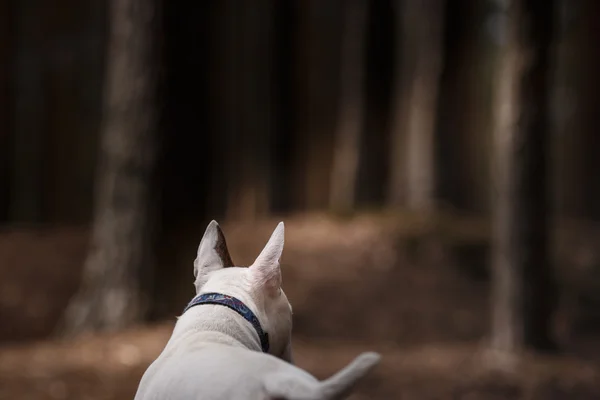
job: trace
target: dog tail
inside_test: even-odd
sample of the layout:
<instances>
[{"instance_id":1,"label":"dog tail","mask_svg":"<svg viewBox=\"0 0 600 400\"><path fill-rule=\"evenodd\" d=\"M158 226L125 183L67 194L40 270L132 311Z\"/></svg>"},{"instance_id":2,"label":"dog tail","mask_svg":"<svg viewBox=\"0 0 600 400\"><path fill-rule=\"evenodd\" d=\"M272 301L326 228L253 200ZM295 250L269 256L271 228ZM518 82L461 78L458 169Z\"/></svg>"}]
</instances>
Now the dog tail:
<instances>
[{"instance_id":1,"label":"dog tail","mask_svg":"<svg viewBox=\"0 0 600 400\"><path fill-rule=\"evenodd\" d=\"M321 383L321 392L324 399L331 400L338 400L343 399L348 396L357 383L380 361L381 356L373 352L368 352L362 354L357 357L348 365L331 377Z\"/></svg>"},{"instance_id":2,"label":"dog tail","mask_svg":"<svg viewBox=\"0 0 600 400\"><path fill-rule=\"evenodd\" d=\"M355 386L380 360L381 356L373 352L363 353L357 357L348 365L331 377L323 381L316 384L312 382L299 382L288 377L286 379L282 377L273 376L265 382L265 388L270 397L274 399L297 400L341 400L347 397Z\"/></svg>"}]
</instances>

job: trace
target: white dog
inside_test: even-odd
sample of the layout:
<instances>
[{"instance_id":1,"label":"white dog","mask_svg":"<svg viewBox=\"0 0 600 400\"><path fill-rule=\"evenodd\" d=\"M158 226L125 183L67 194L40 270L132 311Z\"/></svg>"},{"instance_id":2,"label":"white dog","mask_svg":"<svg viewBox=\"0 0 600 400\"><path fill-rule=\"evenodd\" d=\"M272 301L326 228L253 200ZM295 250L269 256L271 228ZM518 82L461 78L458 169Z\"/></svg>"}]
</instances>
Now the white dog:
<instances>
[{"instance_id":1,"label":"white dog","mask_svg":"<svg viewBox=\"0 0 600 400\"><path fill-rule=\"evenodd\" d=\"M150 365L141 380L135 400L222 400L226 399L275 400L312 400L345 399L357 381L365 375L379 362L380 356L376 353L363 353L347 366L327 380L319 381L308 373L292 365L291 337L292 321L292 309L281 287L282 280L279 262L284 244L284 224L280 222L262 252L250 267L234 267L228 252L224 236L218 224L213 220L208 226L200 244L194 266L196 297L190 302L177 322L171 337L160 356Z\"/></svg>"}]
</instances>

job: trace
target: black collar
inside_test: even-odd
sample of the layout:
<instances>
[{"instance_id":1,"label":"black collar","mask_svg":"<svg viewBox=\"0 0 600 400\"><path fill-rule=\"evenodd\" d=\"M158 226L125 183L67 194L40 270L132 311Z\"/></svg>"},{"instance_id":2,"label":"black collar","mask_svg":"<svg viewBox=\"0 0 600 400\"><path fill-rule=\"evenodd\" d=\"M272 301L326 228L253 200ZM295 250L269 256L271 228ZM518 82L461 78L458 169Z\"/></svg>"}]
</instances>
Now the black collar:
<instances>
[{"instance_id":1,"label":"black collar","mask_svg":"<svg viewBox=\"0 0 600 400\"><path fill-rule=\"evenodd\" d=\"M267 353L269 349L269 342L268 333L263 330L258 319L254 313L240 300L231 296L217 293L205 293L195 297L185 308L183 312L184 313L189 309L195 306L204 304L223 305L235 311L245 319L252 324L258 334L263 352Z\"/></svg>"}]
</instances>

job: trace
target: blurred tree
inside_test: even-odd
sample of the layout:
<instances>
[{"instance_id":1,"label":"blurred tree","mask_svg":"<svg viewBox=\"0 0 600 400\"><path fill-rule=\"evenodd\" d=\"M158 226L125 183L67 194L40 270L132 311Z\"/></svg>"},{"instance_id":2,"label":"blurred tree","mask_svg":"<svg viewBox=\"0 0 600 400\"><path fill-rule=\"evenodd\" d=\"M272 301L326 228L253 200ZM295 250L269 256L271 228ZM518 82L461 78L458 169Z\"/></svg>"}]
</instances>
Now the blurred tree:
<instances>
[{"instance_id":1,"label":"blurred tree","mask_svg":"<svg viewBox=\"0 0 600 400\"><path fill-rule=\"evenodd\" d=\"M572 47L571 52L568 56L574 64L574 93L567 93L566 106L568 100L575 101L576 107L567 135L574 136L576 148L571 156L576 164L575 167L579 177L573 176L566 178L567 182L573 182L571 187L567 186L569 196L573 196L574 210L578 217L588 218L600 222L600 181L597 174L600 169L600 158L598 154L600 147L600 136L597 129L600 124L600 114L598 110L600 102L600 50L598 44L600 16L600 2L592 0L584 0L567 4L573 8L572 13L576 14L576 31L574 40L570 43Z\"/></svg>"},{"instance_id":2,"label":"blurred tree","mask_svg":"<svg viewBox=\"0 0 600 400\"><path fill-rule=\"evenodd\" d=\"M365 118L365 66L368 2L364 0L346 0L343 4L344 20L341 55L340 78L341 90L338 119L333 150L333 161L330 184L330 208L337 211L347 212L354 208L356 195L356 185L360 151L359 146Z\"/></svg>"},{"instance_id":3,"label":"blurred tree","mask_svg":"<svg viewBox=\"0 0 600 400\"><path fill-rule=\"evenodd\" d=\"M571 128L578 123L574 119L577 101L574 89L577 76L584 73L577 68L582 58L577 44L581 42L581 38L576 34L578 29L573 29L572 16L574 9L581 5L582 1L556 0L558 12L557 23L554 30L556 38L556 59L552 98L552 121L554 137L552 157L556 160L554 181L555 210L559 217L572 217L584 218L582 200L585 172L581 170L582 140L581 133L586 132L579 127ZM578 23L579 29L586 24Z\"/></svg>"},{"instance_id":4,"label":"blurred tree","mask_svg":"<svg viewBox=\"0 0 600 400\"><path fill-rule=\"evenodd\" d=\"M360 151L359 157L358 174L356 185L356 209L368 209L379 208L386 203L386 192L388 188L390 167L387 155L389 146L390 100L393 90L391 83L394 75L394 14L391 0L385 0L376 2L369 2L368 28L366 32L367 40L365 56L365 106L363 134L359 145Z\"/></svg>"},{"instance_id":5,"label":"blurred tree","mask_svg":"<svg viewBox=\"0 0 600 400\"><path fill-rule=\"evenodd\" d=\"M492 321L491 346L496 362L506 361L525 347L541 350L553 348L550 324L554 306L555 288L548 257L548 218L547 157L549 138L548 114L550 53L554 8L551 1L539 0L509 0L507 7L508 21L505 34L505 42L498 72L494 140L494 187L492 268L493 272L492 293Z\"/></svg>"},{"instance_id":6,"label":"blurred tree","mask_svg":"<svg viewBox=\"0 0 600 400\"><path fill-rule=\"evenodd\" d=\"M434 140L437 115L438 94L442 67L444 7L444 0L425 0L419 1L397 0L394 4L396 10L397 40L396 60L397 67L391 147L391 165L392 169L389 192L390 204L400 204L404 201L408 207L415 210L428 210L433 206L436 174L435 161L435 144Z\"/></svg>"},{"instance_id":7,"label":"blurred tree","mask_svg":"<svg viewBox=\"0 0 600 400\"><path fill-rule=\"evenodd\" d=\"M595 173L600 167L600 158L596 156L600 141L600 136L596 133L600 115L597 111L600 94L600 76L597 72L600 65L600 53L596 40L598 23L600 16L600 3L593 0L557 0L557 25L555 29L556 43L556 60L552 98L553 142L554 187L555 208L561 217L574 218L580 221L590 218L596 220L600 218L600 183Z\"/></svg>"},{"instance_id":8,"label":"blurred tree","mask_svg":"<svg viewBox=\"0 0 600 400\"><path fill-rule=\"evenodd\" d=\"M43 96L46 100L43 139L43 210L44 222L55 224L63 223L74 224L89 223L92 211L93 185L101 117L107 18L106 20L106 0L91 0L84 2L77 0L61 0L61 7L51 7L43 22L46 30L43 55L45 60Z\"/></svg>"},{"instance_id":9,"label":"blurred tree","mask_svg":"<svg viewBox=\"0 0 600 400\"><path fill-rule=\"evenodd\" d=\"M296 153L292 167L292 179L295 183L295 187L292 191L293 204L296 210L326 209L330 203L330 184L333 153L332 149L339 117L337 117L340 61L340 48L344 15L343 10L344 0L325 1L319 0L294 1L297 18L297 30L294 40L294 57L298 60L293 74L295 98L296 127L293 144Z\"/></svg>"},{"instance_id":10,"label":"blurred tree","mask_svg":"<svg viewBox=\"0 0 600 400\"><path fill-rule=\"evenodd\" d=\"M10 161L10 147L12 111L11 92L11 72L10 68L12 56L11 13L11 4L9 0L0 0L0 222L5 222L8 218L10 179L11 179L9 171Z\"/></svg>"},{"instance_id":11,"label":"blurred tree","mask_svg":"<svg viewBox=\"0 0 600 400\"><path fill-rule=\"evenodd\" d=\"M13 10L15 35L13 72L14 86L14 120L11 193L10 204L10 219L19 222L42 222L42 207L43 187L42 183L44 138L45 126L48 117L45 92L43 93L45 61L42 50L43 41L45 37L43 18L44 13L39 11L43 6L43 2L36 0L15 1Z\"/></svg>"},{"instance_id":12,"label":"blurred tree","mask_svg":"<svg viewBox=\"0 0 600 400\"><path fill-rule=\"evenodd\" d=\"M227 32L225 37L227 49L225 69L228 77L225 85L228 105L225 123L228 142L227 149L231 152L227 164L228 194L227 217L234 219L245 219L263 217L270 211L271 157L270 150L276 122L276 105L274 101L274 50L273 20L275 9L273 0L258 0L251 3L245 2L225 1Z\"/></svg>"},{"instance_id":13,"label":"blurred tree","mask_svg":"<svg viewBox=\"0 0 600 400\"><path fill-rule=\"evenodd\" d=\"M489 165L492 124L491 116L493 95L492 88L495 47L485 29L488 4L484 1L462 0L448 0L446 4L445 43L444 66L440 85L438 119L443 122L437 127L436 148L437 171L436 196L439 201L461 210L483 214L489 212Z\"/></svg>"},{"instance_id":14,"label":"blurred tree","mask_svg":"<svg viewBox=\"0 0 600 400\"><path fill-rule=\"evenodd\" d=\"M136 323L144 315L145 303L142 294L143 281L152 275L152 261L150 243L154 219L151 187L157 150L157 131L159 122L157 104L160 59L159 54L160 24L159 5L157 1L130 0L112 0L110 4L105 111L100 143L100 151L96 182L94 216L90 250L84 265L81 287L68 306L61 329L64 334L73 334L88 330L114 330Z\"/></svg>"},{"instance_id":15,"label":"blurred tree","mask_svg":"<svg viewBox=\"0 0 600 400\"><path fill-rule=\"evenodd\" d=\"M408 91L410 83L410 78L414 60L409 54L410 43L405 36L403 0L393 0L395 37L394 62L395 66L394 83L394 90L392 95L390 149L390 166L389 185L387 195L389 205L398 206L404 204L406 192L406 159L405 154L407 105L409 100Z\"/></svg>"},{"instance_id":16,"label":"blurred tree","mask_svg":"<svg viewBox=\"0 0 600 400\"><path fill-rule=\"evenodd\" d=\"M276 81L274 93L276 108L275 137L271 143L272 162L276 167L272 169L271 174L272 182L270 186L271 210L276 213L290 211L294 205L292 192L294 184L291 171L295 164L294 138L297 134L296 108L296 91L294 87L294 75L296 71L297 59L294 46L294 42L297 36L297 3L290 1L276 1L273 20L274 68L272 74Z\"/></svg>"}]
</instances>

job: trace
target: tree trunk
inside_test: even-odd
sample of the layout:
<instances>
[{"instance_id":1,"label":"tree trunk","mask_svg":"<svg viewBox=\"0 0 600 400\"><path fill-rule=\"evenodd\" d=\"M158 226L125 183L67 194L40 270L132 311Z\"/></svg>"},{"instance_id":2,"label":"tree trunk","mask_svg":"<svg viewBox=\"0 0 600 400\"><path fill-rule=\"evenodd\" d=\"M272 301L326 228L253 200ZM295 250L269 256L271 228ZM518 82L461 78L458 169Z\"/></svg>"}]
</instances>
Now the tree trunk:
<instances>
[{"instance_id":1,"label":"tree trunk","mask_svg":"<svg viewBox=\"0 0 600 400\"><path fill-rule=\"evenodd\" d=\"M157 2L138 0L111 0L109 15L109 32L104 119L100 142L100 151L96 182L93 226L90 251L84 265L81 287L67 308L64 318L63 334L72 334L90 330L116 330L138 322L143 317L146 305L142 295L143 280L151 274L150 242L154 219L151 189L157 150L157 130L159 122L157 104L159 73L159 48L160 16Z\"/></svg>"},{"instance_id":2,"label":"tree trunk","mask_svg":"<svg viewBox=\"0 0 600 400\"><path fill-rule=\"evenodd\" d=\"M10 140L13 133L12 128L12 101L11 90L12 72L9 67L12 60L12 44L13 40L11 18L12 13L10 0L0 0L0 223L6 222L8 218L10 183L11 178L9 172L10 168L10 149L11 145Z\"/></svg>"},{"instance_id":3,"label":"tree trunk","mask_svg":"<svg viewBox=\"0 0 600 400\"><path fill-rule=\"evenodd\" d=\"M272 213L288 212L293 210L292 185L297 183L293 181L291 172L294 167L294 139L297 134L296 110L297 106L295 97L296 93L294 86L294 77L297 62L294 52L294 42L297 36L297 26L296 5L291 2L275 2L273 22L273 40L274 66L272 74L274 82L274 103L278 105L274 116L276 129L275 136L271 144L271 151L273 155L273 162L276 167L272 169L270 191Z\"/></svg>"},{"instance_id":4,"label":"tree trunk","mask_svg":"<svg viewBox=\"0 0 600 400\"><path fill-rule=\"evenodd\" d=\"M495 164L493 168L495 191L493 212L492 287L492 318L491 347L498 356L497 361L511 359L504 357L514 355L526 348L542 350L553 348L550 327L555 287L547 253L548 231L547 155L549 139L548 115L550 50L553 13L553 3L541 0L510 0L508 4L507 40L500 63L497 90L494 140Z\"/></svg>"},{"instance_id":5,"label":"tree trunk","mask_svg":"<svg viewBox=\"0 0 600 400\"><path fill-rule=\"evenodd\" d=\"M296 183L292 191L295 209L301 211L329 208L330 202L330 186L331 174L322 172L332 170L332 150L338 118L336 114L337 107L339 82L340 49L344 0L331 1L307 0L294 3L296 11L298 28L294 44L297 60L294 73L296 106L296 133L293 144L295 154L292 170L292 180Z\"/></svg>"},{"instance_id":6,"label":"tree trunk","mask_svg":"<svg viewBox=\"0 0 600 400\"><path fill-rule=\"evenodd\" d=\"M44 196L44 222L52 224L76 224L89 223L92 212L92 195L102 109L102 96L107 22L107 6L104 0L88 0L85 7L79 7L80 0L62 0L62 5L54 17L45 18L44 24L48 33L46 39L57 51L45 52L47 60L44 89L46 101L45 112L48 117L44 123L44 148L43 185L41 189Z\"/></svg>"},{"instance_id":7,"label":"tree trunk","mask_svg":"<svg viewBox=\"0 0 600 400\"><path fill-rule=\"evenodd\" d=\"M389 85L394 76L393 48L395 37L393 33L393 22L394 18L392 4L388 1L369 2L369 14L367 32L367 40L365 58L365 114L363 131L365 134L361 135L358 174L356 185L356 208L372 209L382 207L386 202L386 192L389 179L389 159L386 155L389 145L390 99L393 92L393 85Z\"/></svg>"},{"instance_id":8,"label":"tree trunk","mask_svg":"<svg viewBox=\"0 0 600 400\"><path fill-rule=\"evenodd\" d=\"M347 0L344 5L345 14L342 41L341 80L341 89L339 116L335 141L330 189L330 206L333 210L345 212L351 211L355 204L357 174L358 170L360 137L364 126L365 110L364 90L365 74L365 64L368 3L364 0Z\"/></svg>"},{"instance_id":9,"label":"tree trunk","mask_svg":"<svg viewBox=\"0 0 600 400\"><path fill-rule=\"evenodd\" d=\"M600 158L597 151L600 141L597 130L600 119L598 111L598 104L600 100L600 76L597 72L600 66L600 52L597 45L597 27L600 20L600 3L593 0L569 1L556 1L560 5L562 30L558 47L558 62L552 114L556 122L555 154L557 161L557 184L555 193L558 199L557 210L563 216L571 218L600 220L600 184L596 172L600 167Z\"/></svg>"},{"instance_id":10,"label":"tree trunk","mask_svg":"<svg viewBox=\"0 0 600 400\"><path fill-rule=\"evenodd\" d=\"M415 68L410 90L410 99L408 103L406 152L407 166L407 206L411 209L422 211L428 211L433 207L435 184L435 146L434 139L436 123L438 94L442 60L443 4L442 0L429 0L427 1L405 1L404 23L408 40L414 40L415 56Z\"/></svg>"},{"instance_id":11,"label":"tree trunk","mask_svg":"<svg viewBox=\"0 0 600 400\"><path fill-rule=\"evenodd\" d=\"M390 181L389 197L392 204L397 204L404 200L409 208L421 211L430 210L433 206L436 185L435 146L434 138L436 126L438 95L442 65L442 44L444 20L444 0L425 0L421 1L397 0L395 4L397 12L398 70L393 123L391 165L393 169Z\"/></svg>"},{"instance_id":12,"label":"tree trunk","mask_svg":"<svg viewBox=\"0 0 600 400\"><path fill-rule=\"evenodd\" d=\"M261 0L251 3L227 3L231 8L227 17L233 25L229 34L230 58L233 62L228 89L228 93L230 105L228 134L231 141L228 147L234 149L234 156L229 162L229 180L232 184L230 188L227 216L232 219L251 219L266 215L270 210L271 159L270 148L275 129L275 108L273 88L273 71L275 63L273 55L273 21L274 5L271 0Z\"/></svg>"},{"instance_id":13,"label":"tree trunk","mask_svg":"<svg viewBox=\"0 0 600 400\"><path fill-rule=\"evenodd\" d=\"M43 4L38 0L24 0L14 2L15 30L15 59L13 72L15 104L14 109L14 123L11 194L10 205L10 219L16 222L23 222L34 223L41 222L43 202L42 195L43 150L44 146L43 139L47 118L46 101L44 87L44 73L45 61L42 54L43 26L40 20L42 14L38 11Z\"/></svg>"},{"instance_id":14,"label":"tree trunk","mask_svg":"<svg viewBox=\"0 0 600 400\"><path fill-rule=\"evenodd\" d=\"M493 75L490 66L494 65L494 49L488 35L482 35L482 26L486 3L472 0L448 0L446 6L445 63L440 86L438 120L444 122L437 128L436 149L438 155L436 195L436 199L442 203L451 205L455 209L483 215L489 212L489 161L490 157L492 122L490 116L492 96L491 90Z\"/></svg>"},{"instance_id":15,"label":"tree trunk","mask_svg":"<svg viewBox=\"0 0 600 400\"><path fill-rule=\"evenodd\" d=\"M570 126L573 131L568 134L577 134L580 138L582 147L577 152L575 157L580 160L581 184L577 189L581 194L582 217L591 219L595 221L600 221L600 184L597 174L600 167L600 158L597 153L600 146L600 137L598 133L598 127L600 123L600 115L597 110L600 102L600 74L598 73L600 65L600 52L598 48L598 24L600 20L600 5L597 1L585 0L579 4L579 19L577 23L581 30L579 39L574 46L577 52L576 58L580 64L581 62L575 89L575 101L579 105L574 119L578 121Z\"/></svg>"},{"instance_id":16,"label":"tree trunk","mask_svg":"<svg viewBox=\"0 0 600 400\"><path fill-rule=\"evenodd\" d=\"M411 44L406 35L403 3L407 0L394 0L393 5L395 17L394 24L395 36L394 63L395 67L394 80L394 90L392 96L391 119L390 148L390 167L388 193L388 204L392 206L400 206L406 202L406 159L405 155L407 107L410 99L410 82L413 70L413 59L410 49Z\"/></svg>"}]
</instances>

